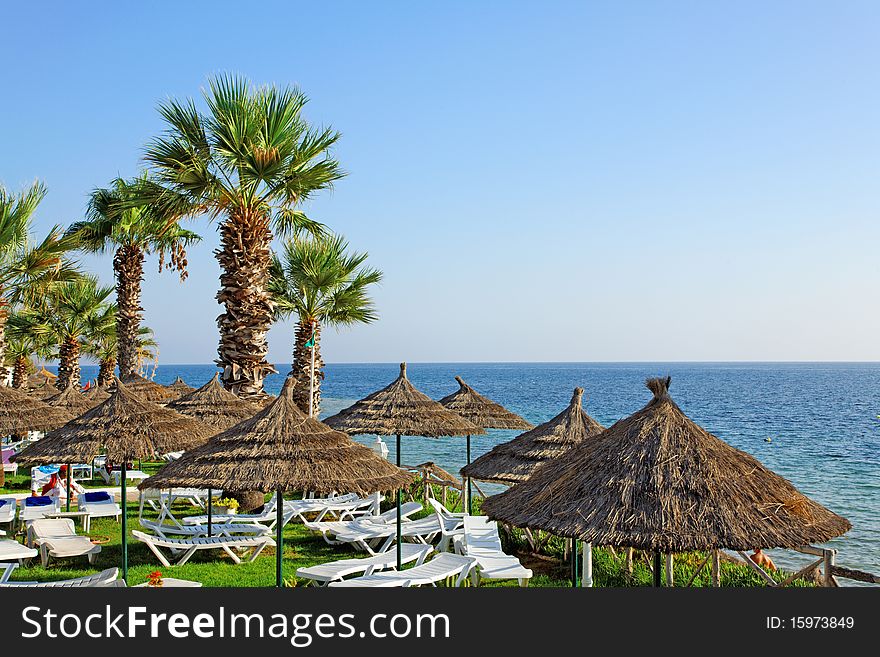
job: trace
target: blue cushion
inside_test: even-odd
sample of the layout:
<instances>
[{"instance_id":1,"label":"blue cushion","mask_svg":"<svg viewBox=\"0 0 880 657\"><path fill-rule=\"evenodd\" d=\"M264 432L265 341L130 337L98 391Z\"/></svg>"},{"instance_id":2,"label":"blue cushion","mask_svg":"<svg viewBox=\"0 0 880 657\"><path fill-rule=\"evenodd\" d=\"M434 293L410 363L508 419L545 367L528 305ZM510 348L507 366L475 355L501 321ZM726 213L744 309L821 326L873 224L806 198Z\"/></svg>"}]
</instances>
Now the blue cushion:
<instances>
[{"instance_id":1,"label":"blue cushion","mask_svg":"<svg viewBox=\"0 0 880 657\"><path fill-rule=\"evenodd\" d=\"M8 501L4 499L0 499L0 507L4 506L4 505L8 504Z\"/></svg>"},{"instance_id":2,"label":"blue cushion","mask_svg":"<svg viewBox=\"0 0 880 657\"><path fill-rule=\"evenodd\" d=\"M83 494L83 498L85 502L100 502L105 501L112 500L110 494L104 491L98 492L87 492Z\"/></svg>"},{"instance_id":3,"label":"blue cushion","mask_svg":"<svg viewBox=\"0 0 880 657\"><path fill-rule=\"evenodd\" d=\"M52 498L48 496L38 496L34 497L29 497L25 498L25 506L44 506L53 504Z\"/></svg>"}]
</instances>

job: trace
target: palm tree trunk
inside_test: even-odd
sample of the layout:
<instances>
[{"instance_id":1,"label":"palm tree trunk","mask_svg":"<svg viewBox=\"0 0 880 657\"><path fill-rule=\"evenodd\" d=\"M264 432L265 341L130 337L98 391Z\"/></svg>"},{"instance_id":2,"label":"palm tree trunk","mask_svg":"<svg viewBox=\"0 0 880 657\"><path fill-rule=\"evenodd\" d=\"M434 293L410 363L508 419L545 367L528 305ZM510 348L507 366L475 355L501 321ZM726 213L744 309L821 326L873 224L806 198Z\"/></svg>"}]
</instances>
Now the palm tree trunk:
<instances>
[{"instance_id":1,"label":"palm tree trunk","mask_svg":"<svg viewBox=\"0 0 880 657\"><path fill-rule=\"evenodd\" d=\"M133 245L125 245L116 250L113 263L116 280L117 302L118 309L116 323L120 377L124 377L137 371L138 363L138 335L142 318L143 309L140 305L141 285L143 277L144 254L140 247Z\"/></svg>"},{"instance_id":2,"label":"palm tree trunk","mask_svg":"<svg viewBox=\"0 0 880 657\"><path fill-rule=\"evenodd\" d=\"M69 337L64 340L59 349L59 355L58 378L56 386L61 391L72 385L79 386L80 382L79 347L79 342L76 337Z\"/></svg>"},{"instance_id":3,"label":"palm tree trunk","mask_svg":"<svg viewBox=\"0 0 880 657\"><path fill-rule=\"evenodd\" d=\"M224 311L217 319L220 336L217 364L223 369L221 377L225 388L244 398L257 398L263 395L263 380L266 374L277 370L267 362L268 346L267 336L271 323L274 304L268 292L271 234L268 215L254 212L241 212L229 216L220 227L220 248L214 253L221 267L220 288L216 298L224 307Z\"/></svg>"},{"instance_id":4,"label":"palm tree trunk","mask_svg":"<svg viewBox=\"0 0 880 657\"><path fill-rule=\"evenodd\" d=\"M3 293L2 287L0 289L0 386L6 386L7 376L7 369L5 365L6 349L6 339L5 334L6 326L9 316L9 304Z\"/></svg>"},{"instance_id":5,"label":"palm tree trunk","mask_svg":"<svg viewBox=\"0 0 880 657\"><path fill-rule=\"evenodd\" d=\"M99 370L97 381L99 386L109 386L112 382L113 377L116 364L116 358L108 358L100 361Z\"/></svg>"},{"instance_id":6,"label":"palm tree trunk","mask_svg":"<svg viewBox=\"0 0 880 657\"><path fill-rule=\"evenodd\" d=\"M311 370L311 348L305 346L312 334L311 324L307 321L301 321L296 325L291 375L296 379L297 383L293 390L293 398L302 411L308 414ZM316 322L315 329L315 369L314 392L314 413L317 418L320 411L320 385L324 375L323 370L324 363L321 358L320 347L320 339L321 327Z\"/></svg>"},{"instance_id":7,"label":"palm tree trunk","mask_svg":"<svg viewBox=\"0 0 880 657\"><path fill-rule=\"evenodd\" d=\"M13 368L12 379L12 387L18 389L24 388L27 382L28 376L28 368L29 362L27 358L23 356L20 356L16 358Z\"/></svg>"}]
</instances>

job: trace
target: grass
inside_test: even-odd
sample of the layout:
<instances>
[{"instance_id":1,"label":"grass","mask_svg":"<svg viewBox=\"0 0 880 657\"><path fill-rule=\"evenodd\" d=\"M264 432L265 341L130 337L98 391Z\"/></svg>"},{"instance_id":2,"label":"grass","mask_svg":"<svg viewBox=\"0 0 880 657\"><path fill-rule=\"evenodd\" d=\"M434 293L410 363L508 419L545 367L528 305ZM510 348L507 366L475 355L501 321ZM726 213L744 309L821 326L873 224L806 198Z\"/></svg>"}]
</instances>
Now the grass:
<instances>
[{"instance_id":1,"label":"grass","mask_svg":"<svg viewBox=\"0 0 880 657\"><path fill-rule=\"evenodd\" d=\"M145 545L129 537L129 585L147 582L149 573L159 570L164 576L198 581L209 587L269 587L275 584L275 548L266 548L253 563L234 564L222 551L197 551L186 565L164 568ZM84 557L54 560L45 569L36 558L29 566L17 569L11 579L45 581L78 577L121 564L120 524L110 518L97 518L91 521L91 538L107 538L95 566L89 566ZM332 546L300 524L289 523L284 529L283 567L285 579L290 586L302 586L305 582L296 582L295 569L341 558L364 556L346 546ZM562 562L564 540L551 536L540 556L527 553L524 534L515 529L503 537L506 549L517 552L526 566L534 571L530 587L570 587L569 566ZM625 572L624 552L598 548L593 551L594 585L600 587L651 586L653 576L647 564L637 552L632 575ZM744 587L765 586L761 578L747 566L722 562L722 582L724 586ZM677 586L685 585L705 555L698 553L676 555L674 577ZM29 476L7 477L6 486L0 490L0 495L30 491ZM204 511L178 501L173 510L175 516L201 515ZM139 528L137 503L129 502L128 515L129 532ZM710 586L710 574L707 566L695 578L693 586ZM485 582L480 586L518 586L515 581ZM162 463L143 463L143 470L154 473ZM458 504L457 495L450 494L449 504L452 508ZM88 487L105 487L103 483L79 482ZM149 509L144 515L154 520L158 514ZM784 579L785 573L775 573L778 580ZM809 586L804 582L798 581L792 586ZM418 500L424 491L415 489Z\"/></svg>"}]
</instances>

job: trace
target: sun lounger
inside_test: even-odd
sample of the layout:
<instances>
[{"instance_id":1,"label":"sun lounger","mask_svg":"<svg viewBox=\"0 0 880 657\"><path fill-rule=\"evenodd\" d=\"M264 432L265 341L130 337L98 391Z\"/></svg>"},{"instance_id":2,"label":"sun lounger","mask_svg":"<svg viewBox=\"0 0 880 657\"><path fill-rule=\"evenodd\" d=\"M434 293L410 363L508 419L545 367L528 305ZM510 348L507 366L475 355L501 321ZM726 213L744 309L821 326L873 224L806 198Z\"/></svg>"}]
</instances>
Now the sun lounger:
<instances>
[{"instance_id":1,"label":"sun lounger","mask_svg":"<svg viewBox=\"0 0 880 657\"><path fill-rule=\"evenodd\" d=\"M434 586L439 582L455 577L453 586L458 587L466 580L475 565L475 559L450 553L441 553L432 560L407 570L401 571L387 571L341 581L330 582L327 586L334 587L413 586L429 585Z\"/></svg>"},{"instance_id":2,"label":"sun lounger","mask_svg":"<svg viewBox=\"0 0 880 657\"><path fill-rule=\"evenodd\" d=\"M27 539L28 545L39 549L42 563L44 567L48 565L50 557L63 558L86 556L90 564L94 564L101 550L101 546L92 543L88 537L76 534L73 520L69 518L51 519L35 519L29 524L27 532Z\"/></svg>"},{"instance_id":3,"label":"sun lounger","mask_svg":"<svg viewBox=\"0 0 880 657\"><path fill-rule=\"evenodd\" d=\"M103 491L99 491L91 492L87 491L77 495L77 509L88 514L83 521L83 528L85 532L89 532L91 519L97 517L114 517L118 523L121 515L121 509L109 492Z\"/></svg>"},{"instance_id":4,"label":"sun lounger","mask_svg":"<svg viewBox=\"0 0 880 657\"><path fill-rule=\"evenodd\" d=\"M310 530L320 533L326 542L331 545L338 545L340 541L330 538L341 533L348 533L355 532L362 526L368 527L372 524L386 524L396 522L397 512L395 507L376 516L361 517L353 520L333 521L307 521L303 524ZM412 501L404 503L401 507L401 517L406 518L421 510L423 505Z\"/></svg>"},{"instance_id":5,"label":"sun lounger","mask_svg":"<svg viewBox=\"0 0 880 657\"><path fill-rule=\"evenodd\" d=\"M376 497L372 496L368 498L362 498L352 494L347 495L320 499L316 498L288 501L284 503L286 509L292 510L303 523L307 522L305 514L317 513L314 521L319 522L329 515L338 520L352 519L356 517L371 514L377 503Z\"/></svg>"},{"instance_id":6,"label":"sun lounger","mask_svg":"<svg viewBox=\"0 0 880 657\"><path fill-rule=\"evenodd\" d=\"M269 536L238 536L234 537L220 536L188 538L168 538L155 535L150 535L136 530L131 533L136 538L147 545L164 566L168 567L172 565L159 549L164 548L174 553L181 553L174 565L184 565L197 550L216 549L221 549L227 553L237 565L241 562L241 558L235 553L233 549L252 549L252 553L248 561L252 563L266 546L274 546L276 542Z\"/></svg>"},{"instance_id":7,"label":"sun lounger","mask_svg":"<svg viewBox=\"0 0 880 657\"><path fill-rule=\"evenodd\" d=\"M225 522L239 524L245 523L258 524L266 523L273 529L277 519L275 506L276 502L277 494L272 496L266 504L261 512L250 514L212 514L212 523L220 524ZM206 524L208 519L206 514L194 516L188 516L181 518L181 522L185 525L194 524ZM293 511L289 514L292 518Z\"/></svg>"},{"instance_id":8,"label":"sun lounger","mask_svg":"<svg viewBox=\"0 0 880 657\"><path fill-rule=\"evenodd\" d=\"M6 539L0 539L0 561L8 561L15 560L19 562L25 559L29 559L37 556L38 552L36 549L23 545L16 540Z\"/></svg>"},{"instance_id":9,"label":"sun lounger","mask_svg":"<svg viewBox=\"0 0 880 657\"><path fill-rule=\"evenodd\" d=\"M0 577L0 587L104 587L115 586L122 580L118 580L118 568L111 568L95 574L73 579L43 582L5 581Z\"/></svg>"},{"instance_id":10,"label":"sun lounger","mask_svg":"<svg viewBox=\"0 0 880 657\"><path fill-rule=\"evenodd\" d=\"M23 524L30 521L43 518L46 514L57 513L60 509L59 503L58 499L46 496L30 496L21 499L21 509L19 515L19 522Z\"/></svg>"},{"instance_id":11,"label":"sun lounger","mask_svg":"<svg viewBox=\"0 0 880 657\"><path fill-rule=\"evenodd\" d=\"M141 517L140 522L141 526L164 538L173 537L208 537L208 525L182 525L178 523L165 523L146 520ZM265 535L271 533L270 529L264 525L254 524L241 524L221 523L216 525L212 523L211 536L224 536L229 537L242 534L255 535Z\"/></svg>"},{"instance_id":12,"label":"sun lounger","mask_svg":"<svg viewBox=\"0 0 880 657\"><path fill-rule=\"evenodd\" d=\"M490 521L486 516L465 516L464 521L464 535L455 541L456 552L476 559L477 565L471 575L474 586L478 586L481 579L494 580L517 579L520 586L527 586L533 571L522 566L517 558L503 552L496 522Z\"/></svg>"},{"instance_id":13,"label":"sun lounger","mask_svg":"<svg viewBox=\"0 0 880 657\"><path fill-rule=\"evenodd\" d=\"M15 498L11 497L0 498L0 524L13 523L16 516L17 503Z\"/></svg>"},{"instance_id":14,"label":"sun lounger","mask_svg":"<svg viewBox=\"0 0 880 657\"><path fill-rule=\"evenodd\" d=\"M452 543L453 539L464 534L463 521L466 514L452 513L438 501L434 499L429 499L428 501L434 509L440 531L441 539L437 548L440 553L452 548Z\"/></svg>"},{"instance_id":15,"label":"sun lounger","mask_svg":"<svg viewBox=\"0 0 880 657\"><path fill-rule=\"evenodd\" d=\"M299 568L296 572L297 577L315 582L320 585L335 581L340 581L346 577L355 574L370 575L375 572L396 568L397 559L396 548L386 552L364 558L350 559L343 559L314 566ZM402 549L402 564L408 564L414 562L416 566L421 565L429 554L433 551L432 546L412 544L403 544Z\"/></svg>"},{"instance_id":16,"label":"sun lounger","mask_svg":"<svg viewBox=\"0 0 880 657\"><path fill-rule=\"evenodd\" d=\"M18 469L18 463L11 461L12 456L17 452L13 449L3 448L0 452L2 455L2 466L5 474L16 476Z\"/></svg>"},{"instance_id":17,"label":"sun lounger","mask_svg":"<svg viewBox=\"0 0 880 657\"><path fill-rule=\"evenodd\" d=\"M390 523L359 523L355 529L342 532L335 537L337 541L351 544L372 554L384 553L396 540L396 522ZM436 515L425 518L403 522L401 529L401 539L429 545L439 533L444 529L448 532L456 529L462 523L457 519L440 519Z\"/></svg>"}]
</instances>

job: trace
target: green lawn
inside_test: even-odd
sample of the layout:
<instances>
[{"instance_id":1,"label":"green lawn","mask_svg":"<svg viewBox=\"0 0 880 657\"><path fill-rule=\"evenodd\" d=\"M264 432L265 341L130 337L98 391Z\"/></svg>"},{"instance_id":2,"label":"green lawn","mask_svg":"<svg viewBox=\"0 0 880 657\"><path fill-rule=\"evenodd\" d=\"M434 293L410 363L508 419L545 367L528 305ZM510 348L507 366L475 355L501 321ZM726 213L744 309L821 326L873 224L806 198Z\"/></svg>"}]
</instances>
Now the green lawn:
<instances>
[{"instance_id":1,"label":"green lawn","mask_svg":"<svg viewBox=\"0 0 880 657\"><path fill-rule=\"evenodd\" d=\"M197 551L186 565L164 568L145 545L129 537L129 584L134 585L146 581L150 572L158 570L165 576L200 581L206 586L225 587L267 587L275 584L275 549L269 547L252 563L235 564L221 551ZM85 558L53 560L46 569L35 558L30 565L16 570L12 579L45 581L78 577L121 564L120 524L109 518L98 518L91 521L91 538L107 538L95 566L89 566ZM306 582L296 582L295 573L297 568L339 559L364 555L344 546L331 546L301 525L290 523L285 527L283 560L285 579L289 585L302 585ZM519 551L525 564L536 573L529 586L548 587L570 586L567 566L561 560L564 541L552 537L539 558L525 553L525 541L521 532L515 530L504 538L507 549ZM632 576L625 573L623 553L597 548L594 552L594 582L596 586L651 586L652 575L645 561L637 554ZM764 586L763 581L747 566L722 562L722 585L727 586ZM676 585L685 585L704 555L694 554L676 555L674 574ZM9 477L0 495L29 491L29 476ZM177 502L173 509L175 516L198 515L205 512L184 502ZM128 503L129 532L139 528L137 503ZM710 572L706 566L695 580L693 586L710 586ZM515 581L503 582L485 582L481 586L518 586ZM143 464L146 472L154 472L161 464ZM154 520L157 514L151 510L144 514ZM777 578L784 579L785 573L778 573ZM803 586L807 584L799 581L794 585ZM96 481L93 486L104 487Z\"/></svg>"}]
</instances>

